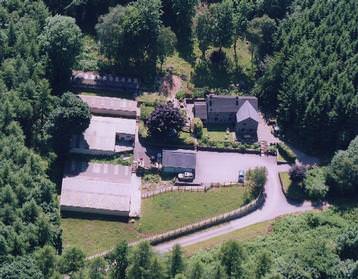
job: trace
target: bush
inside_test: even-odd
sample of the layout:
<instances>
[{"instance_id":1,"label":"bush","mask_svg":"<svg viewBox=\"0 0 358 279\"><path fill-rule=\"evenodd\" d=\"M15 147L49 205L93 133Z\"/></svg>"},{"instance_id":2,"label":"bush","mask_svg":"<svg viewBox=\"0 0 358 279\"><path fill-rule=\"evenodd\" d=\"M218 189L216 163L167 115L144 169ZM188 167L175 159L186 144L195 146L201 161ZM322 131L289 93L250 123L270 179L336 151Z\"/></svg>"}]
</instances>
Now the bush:
<instances>
[{"instance_id":1,"label":"bush","mask_svg":"<svg viewBox=\"0 0 358 279\"><path fill-rule=\"evenodd\" d=\"M289 173L290 177L292 182L297 183L302 183L306 176L306 172L307 170L306 166L302 165L295 164L295 165L290 168Z\"/></svg>"},{"instance_id":2,"label":"bush","mask_svg":"<svg viewBox=\"0 0 358 279\"><path fill-rule=\"evenodd\" d=\"M294 163L296 159L297 158L295 154L287 145L283 143L279 143L277 146L278 150L281 155L286 161L290 163Z\"/></svg>"},{"instance_id":3,"label":"bush","mask_svg":"<svg viewBox=\"0 0 358 279\"><path fill-rule=\"evenodd\" d=\"M186 97L186 92L183 90L179 90L176 94L176 98L181 101L185 99L184 98Z\"/></svg>"},{"instance_id":4,"label":"bush","mask_svg":"<svg viewBox=\"0 0 358 279\"><path fill-rule=\"evenodd\" d=\"M247 178L251 185L253 193L256 197L264 188L265 183L266 185L267 175L267 169L264 167L257 167L253 169L250 169L247 174Z\"/></svg>"},{"instance_id":5,"label":"bush","mask_svg":"<svg viewBox=\"0 0 358 279\"><path fill-rule=\"evenodd\" d=\"M140 116L141 120L146 120L153 111L154 111L154 107L143 104L141 106L141 114Z\"/></svg>"},{"instance_id":6,"label":"bush","mask_svg":"<svg viewBox=\"0 0 358 279\"><path fill-rule=\"evenodd\" d=\"M328 191L328 186L324 183L326 182L326 178L325 171L321 168L316 167L318 168L313 168L307 171L306 176L304 180L304 186L306 194L310 199L316 200L320 200L324 199Z\"/></svg>"},{"instance_id":7,"label":"bush","mask_svg":"<svg viewBox=\"0 0 358 279\"><path fill-rule=\"evenodd\" d=\"M194 118L194 127L193 132L195 137L199 139L201 139L203 135L203 124L201 120L202 119L196 118Z\"/></svg>"}]
</instances>

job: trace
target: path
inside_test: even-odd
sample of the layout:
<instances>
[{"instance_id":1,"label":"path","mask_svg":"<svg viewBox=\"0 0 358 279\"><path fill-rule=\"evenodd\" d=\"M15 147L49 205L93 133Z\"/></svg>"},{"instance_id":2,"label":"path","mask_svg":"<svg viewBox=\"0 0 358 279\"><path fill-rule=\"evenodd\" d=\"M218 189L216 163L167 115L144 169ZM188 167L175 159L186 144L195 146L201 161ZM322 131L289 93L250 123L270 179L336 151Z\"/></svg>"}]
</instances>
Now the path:
<instances>
[{"instance_id":1,"label":"path","mask_svg":"<svg viewBox=\"0 0 358 279\"><path fill-rule=\"evenodd\" d=\"M241 218L229 222L222 225L218 226L170 241L165 243L159 244L154 247L157 252L164 253L170 251L174 245L178 244L182 246L186 246L198 243L214 237L229 233L236 230L258 223L274 219L280 216L292 213L302 212L314 209L316 208L309 201L302 204L293 204L288 202L282 191L278 175L278 170L277 166L268 169L268 180L265 187L266 200L263 206L254 212Z\"/></svg>"}]
</instances>

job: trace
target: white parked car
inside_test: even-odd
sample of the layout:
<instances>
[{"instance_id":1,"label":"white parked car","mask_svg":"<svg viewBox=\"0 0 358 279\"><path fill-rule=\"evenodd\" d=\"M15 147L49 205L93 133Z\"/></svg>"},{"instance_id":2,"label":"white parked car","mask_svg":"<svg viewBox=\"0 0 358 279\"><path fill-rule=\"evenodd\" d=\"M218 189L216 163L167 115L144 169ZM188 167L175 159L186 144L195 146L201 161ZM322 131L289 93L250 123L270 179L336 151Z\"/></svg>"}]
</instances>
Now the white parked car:
<instances>
[{"instance_id":1,"label":"white parked car","mask_svg":"<svg viewBox=\"0 0 358 279\"><path fill-rule=\"evenodd\" d=\"M194 180L194 174L191 172L186 172L182 173L179 173L178 176L177 175L179 181L186 181L190 182Z\"/></svg>"}]
</instances>

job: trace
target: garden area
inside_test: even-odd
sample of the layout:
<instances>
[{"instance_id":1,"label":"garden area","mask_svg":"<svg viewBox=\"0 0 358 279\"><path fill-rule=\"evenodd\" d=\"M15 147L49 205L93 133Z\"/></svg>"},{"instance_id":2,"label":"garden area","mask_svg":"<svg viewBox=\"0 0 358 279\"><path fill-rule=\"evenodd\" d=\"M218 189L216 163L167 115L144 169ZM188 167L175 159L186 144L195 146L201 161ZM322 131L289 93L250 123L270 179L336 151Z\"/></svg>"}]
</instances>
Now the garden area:
<instances>
[{"instance_id":1,"label":"garden area","mask_svg":"<svg viewBox=\"0 0 358 279\"><path fill-rule=\"evenodd\" d=\"M235 186L230 187L220 188L213 189L207 192L179 192L167 193L143 200L142 205L142 218L133 224L129 223L110 220L62 218L64 248L71 246L76 246L80 248L88 255L92 255L109 249L115 246L119 241L123 240L134 241L150 235L156 234L181 227L195 222L221 214L238 208L253 199L250 187Z\"/></svg>"}]
</instances>

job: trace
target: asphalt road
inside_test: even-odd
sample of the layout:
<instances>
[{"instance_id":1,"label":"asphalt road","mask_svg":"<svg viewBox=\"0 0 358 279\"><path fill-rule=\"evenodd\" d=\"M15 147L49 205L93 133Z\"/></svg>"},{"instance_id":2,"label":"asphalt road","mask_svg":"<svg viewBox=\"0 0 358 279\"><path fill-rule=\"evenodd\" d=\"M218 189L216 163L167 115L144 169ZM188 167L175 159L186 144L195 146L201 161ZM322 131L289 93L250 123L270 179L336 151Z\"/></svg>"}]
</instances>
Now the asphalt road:
<instances>
[{"instance_id":1,"label":"asphalt road","mask_svg":"<svg viewBox=\"0 0 358 279\"><path fill-rule=\"evenodd\" d=\"M156 245L154 249L160 253L164 253L170 251L175 244L186 246L198 243L205 240L225 234L258 223L274 219L283 215L311 210L315 208L310 202L306 202L299 204L288 203L282 191L278 175L278 170L282 170L283 166L277 166L274 157L267 157L257 158L257 155L246 155L231 153L199 152L198 159L205 159L205 164L201 167L206 167L211 166L211 175L219 178L224 176L236 169L251 165L256 158L256 165L263 165L267 167L268 171L268 179L265 187L266 201L262 207L250 214L243 217L215 227L179 238L171 241ZM206 173L200 175L209 175L210 169Z\"/></svg>"}]
</instances>

